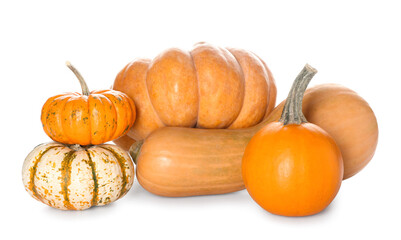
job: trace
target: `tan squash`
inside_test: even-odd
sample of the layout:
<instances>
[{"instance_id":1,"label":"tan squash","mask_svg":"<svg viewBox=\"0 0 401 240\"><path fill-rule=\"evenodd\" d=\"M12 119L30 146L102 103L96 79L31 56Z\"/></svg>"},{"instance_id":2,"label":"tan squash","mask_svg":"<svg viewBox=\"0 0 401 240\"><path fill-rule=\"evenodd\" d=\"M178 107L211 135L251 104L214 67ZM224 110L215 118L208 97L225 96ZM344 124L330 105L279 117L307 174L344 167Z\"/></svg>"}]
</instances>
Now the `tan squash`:
<instances>
[{"instance_id":1,"label":"tan squash","mask_svg":"<svg viewBox=\"0 0 401 240\"><path fill-rule=\"evenodd\" d=\"M279 120L285 102L281 102L262 123L250 128L233 130L221 129L199 129L172 127L161 128L152 133L144 142L137 142L132 146L130 151L131 155L137 163L137 177L140 184L146 189L154 194L173 197L227 193L244 189L241 173L241 160L246 146L254 134L268 123ZM378 130L377 123L374 113L365 100L349 89L339 85L325 84L312 87L306 91L303 101L303 112L308 121L321 127L329 133L337 143L342 153L344 162L344 178L348 178L362 169L373 156L378 141Z\"/></svg>"},{"instance_id":2,"label":"tan squash","mask_svg":"<svg viewBox=\"0 0 401 240\"><path fill-rule=\"evenodd\" d=\"M257 56L251 52L239 49L223 48L205 43L197 43L190 52L175 48L168 49L152 60L146 59L138 59L128 64L117 76L113 85L113 89L123 92L134 100L137 112L136 122L126 135L137 141L145 138L152 132L158 128L168 126L195 128L228 128L233 129L253 126L260 122L271 112L275 105L276 95L276 87L272 74L264 62ZM115 144L120 144L117 140Z\"/></svg>"}]
</instances>

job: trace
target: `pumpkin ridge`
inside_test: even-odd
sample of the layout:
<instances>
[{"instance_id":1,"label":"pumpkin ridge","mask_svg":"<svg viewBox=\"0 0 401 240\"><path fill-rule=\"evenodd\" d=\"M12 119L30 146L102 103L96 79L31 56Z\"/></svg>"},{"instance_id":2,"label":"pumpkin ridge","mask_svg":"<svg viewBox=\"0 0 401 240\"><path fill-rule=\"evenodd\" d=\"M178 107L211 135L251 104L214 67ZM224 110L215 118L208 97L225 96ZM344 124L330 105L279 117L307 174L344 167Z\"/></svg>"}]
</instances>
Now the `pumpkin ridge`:
<instances>
[{"instance_id":1,"label":"pumpkin ridge","mask_svg":"<svg viewBox=\"0 0 401 240\"><path fill-rule=\"evenodd\" d=\"M121 71L123 71L121 79L122 77L122 79L126 78L128 71L128 70L133 64L135 60L133 61L130 62L130 63L125 66L125 68Z\"/></svg>"},{"instance_id":2,"label":"pumpkin ridge","mask_svg":"<svg viewBox=\"0 0 401 240\"><path fill-rule=\"evenodd\" d=\"M89 139L91 143L93 141L92 136L92 129L91 118L92 118L90 113L91 113L89 101L90 97L91 99L92 94L90 94L87 98L86 100L88 113L88 116L89 120L88 118L89 132Z\"/></svg>"},{"instance_id":3,"label":"pumpkin ridge","mask_svg":"<svg viewBox=\"0 0 401 240\"><path fill-rule=\"evenodd\" d=\"M120 191L120 193L117 199L121 198L123 196L127 193L127 189L125 189L128 182L127 177L127 173L126 173L124 157L123 157L113 149L108 147L100 146L100 148L104 149L112 153L113 157L114 157L119 161L117 161L119 165L122 172L122 187Z\"/></svg>"},{"instance_id":4,"label":"pumpkin ridge","mask_svg":"<svg viewBox=\"0 0 401 240\"><path fill-rule=\"evenodd\" d=\"M113 100L109 98L108 94L112 95L113 97L118 98L112 93L103 93L106 98L111 104L112 108L113 108L117 111L115 111L116 115L115 113L115 118L113 120L117 125L119 119L118 117L117 108ZM118 126L116 125L114 129L114 131L111 135L110 133L110 137L108 137L108 139L113 140L116 138L115 136L120 134L117 132L117 128Z\"/></svg>"},{"instance_id":5,"label":"pumpkin ridge","mask_svg":"<svg viewBox=\"0 0 401 240\"><path fill-rule=\"evenodd\" d=\"M240 63L236 57L230 50L231 49L226 48L227 52L234 58L238 65L240 70L241 70L242 79L244 86L243 90L244 94L243 95L241 108L239 110L238 114L235 118L226 128L228 128L237 120L240 115L241 112L244 105L245 97L246 85L245 76L244 72Z\"/></svg>"},{"instance_id":6,"label":"pumpkin ridge","mask_svg":"<svg viewBox=\"0 0 401 240\"><path fill-rule=\"evenodd\" d=\"M72 162L75 158L76 157L75 150L73 150L65 154L64 158L61 164L61 183L62 193L64 197L64 201L63 202L65 207L69 210L75 210L75 207L70 203L69 198L68 187L71 183L71 166Z\"/></svg>"},{"instance_id":7,"label":"pumpkin ridge","mask_svg":"<svg viewBox=\"0 0 401 240\"><path fill-rule=\"evenodd\" d=\"M274 108L276 103L277 93L277 89L274 78L270 70L267 65L259 56L252 52L251 53L259 60L260 60L265 70L267 78L268 78L268 91L267 100L268 104L267 104L264 117L263 116L262 121L267 118L270 113ZM274 92L274 97L275 98L271 99L271 96ZM272 88L273 86L273 90Z\"/></svg>"},{"instance_id":8,"label":"pumpkin ridge","mask_svg":"<svg viewBox=\"0 0 401 240\"><path fill-rule=\"evenodd\" d=\"M194 66L196 79L197 84L198 96L198 101L197 114L197 118L194 125L194 128L197 128L197 126L199 118L200 102L200 95L199 80L197 67L196 67L192 53L192 51L188 51L189 54L191 58L192 65Z\"/></svg>"},{"instance_id":9,"label":"pumpkin ridge","mask_svg":"<svg viewBox=\"0 0 401 240\"><path fill-rule=\"evenodd\" d=\"M123 99L124 103L125 110L126 116L127 127L124 129L120 135L125 135L133 125L135 123L136 117L136 111L133 100L128 96L124 93L120 93L122 94L117 94ZM118 137L119 136L115 137L118 138ZM123 96L125 97L122 97Z\"/></svg>"},{"instance_id":10,"label":"pumpkin ridge","mask_svg":"<svg viewBox=\"0 0 401 240\"><path fill-rule=\"evenodd\" d=\"M125 135L127 132L132 126L132 119L134 118L133 109L135 110L131 104L131 99L127 95L123 93L110 92L103 95L109 100L116 111L116 116L114 120L116 124L118 121L118 117L119 115L117 111L118 107L116 106L116 102L109 98L111 97L111 96L116 99L120 98L122 103L120 106L124 111L122 111L124 114L123 119L125 119L125 124L127 127L126 128L119 131L116 130L119 130L117 124L115 127L114 133L107 139L115 140L114 139L118 138L118 136ZM120 113L121 115L121 110Z\"/></svg>"},{"instance_id":11,"label":"pumpkin ridge","mask_svg":"<svg viewBox=\"0 0 401 240\"><path fill-rule=\"evenodd\" d=\"M268 100L270 100L271 90L270 85L271 87L271 81L270 77L268 73L267 65L263 62L261 58L254 53L252 52L248 52L260 62L262 67L264 71L265 78L267 79L266 84L267 90L266 103L266 107L264 110L264 112L260 121L259 122L263 121L265 114L266 116L267 111L272 103ZM275 105L275 103L272 104Z\"/></svg>"},{"instance_id":12,"label":"pumpkin ridge","mask_svg":"<svg viewBox=\"0 0 401 240\"><path fill-rule=\"evenodd\" d=\"M124 134L128 134L127 133L133 126L136 120L137 116L137 110L134 102L132 98L130 98L127 94L123 93L129 100L128 100L130 107L131 111L134 110L134 114L131 114L131 116L134 120L132 121L131 119L131 122L127 131L124 132Z\"/></svg>"},{"instance_id":13,"label":"pumpkin ridge","mask_svg":"<svg viewBox=\"0 0 401 240\"><path fill-rule=\"evenodd\" d=\"M111 100L106 96L102 93L103 94L99 94L99 98L101 102L101 106L103 106L103 111L105 108L104 100L105 101L107 101L111 103L111 105L115 107L115 106ZM113 140L109 138L106 137L108 137L107 135L108 129L106 125L104 125L104 127L101 132L103 132L103 136L101 140L102 143L106 141L107 141L107 139ZM118 115L116 112L116 116L115 121L118 122ZM115 132L111 135L113 136L115 133Z\"/></svg>"},{"instance_id":14,"label":"pumpkin ridge","mask_svg":"<svg viewBox=\"0 0 401 240\"><path fill-rule=\"evenodd\" d=\"M57 97L56 95L55 97L48 99L43 106L42 109L41 117L42 125L43 128L47 135L48 134L50 137L50 127L48 123L48 118L50 113L48 113L49 111L51 101L52 103Z\"/></svg>"},{"instance_id":15,"label":"pumpkin ridge","mask_svg":"<svg viewBox=\"0 0 401 240\"><path fill-rule=\"evenodd\" d=\"M98 183L96 173L96 167L94 162L93 162L91 157L89 151L85 150L89 159L89 164L91 168L93 181L94 181L94 185L93 194L92 198L91 205L97 205L98 187Z\"/></svg>"},{"instance_id":16,"label":"pumpkin ridge","mask_svg":"<svg viewBox=\"0 0 401 240\"><path fill-rule=\"evenodd\" d=\"M146 95L150 103L151 108L157 117L159 121L159 122L163 124L163 127L166 126L164 122L161 120L159 115L158 114L158 113L154 107L153 103L150 97L149 91L147 83L148 76L148 72L153 62L153 58L152 60L149 64L146 71L144 79L145 79L146 93Z\"/></svg>"},{"instance_id":17,"label":"pumpkin ridge","mask_svg":"<svg viewBox=\"0 0 401 240\"><path fill-rule=\"evenodd\" d=\"M39 154L33 166L29 169L30 173L30 179L28 183L28 190L29 188L32 192L35 198L36 198L40 201L46 204L41 196L37 191L34 182L35 177L38 163L39 163L43 156L51 149L59 147L60 146L51 146L47 148L42 152L40 153Z\"/></svg>"},{"instance_id":18,"label":"pumpkin ridge","mask_svg":"<svg viewBox=\"0 0 401 240\"><path fill-rule=\"evenodd\" d=\"M49 114L53 115L53 123L46 118L46 122L45 126L48 128L47 130L51 139L58 142L67 140L69 142L69 138L64 135L61 135L64 132L63 129L63 120L60 112L64 111L65 109L65 105L67 102L71 97L71 95L68 95L64 96L60 96L54 99L57 103L57 108L53 105L48 106L46 113L50 116ZM58 121L54 121L57 119L56 115L57 117L58 115ZM63 98L59 101L58 100L59 98ZM60 135L59 137L58 134L60 134Z\"/></svg>"},{"instance_id":19,"label":"pumpkin ridge","mask_svg":"<svg viewBox=\"0 0 401 240\"><path fill-rule=\"evenodd\" d=\"M228 56L232 55L231 56L235 61L240 71L240 78L244 87L243 86L242 93L243 97L241 101L241 106L238 111L237 114L230 123L229 122L225 128L227 128L232 125L239 116L243 107L245 96L245 78L243 70L241 66L241 65L237 59L227 48L217 47L221 52L225 52ZM225 55L223 55L227 63L228 61L228 57Z\"/></svg>"},{"instance_id":20,"label":"pumpkin ridge","mask_svg":"<svg viewBox=\"0 0 401 240\"><path fill-rule=\"evenodd\" d=\"M222 129L228 127L238 116L242 103L242 101L240 106L238 99L244 92L243 72L237 61L227 49L210 44L197 45L192 51L199 74L200 98L200 107L197 128L215 128Z\"/></svg>"},{"instance_id":21,"label":"pumpkin ridge","mask_svg":"<svg viewBox=\"0 0 401 240\"><path fill-rule=\"evenodd\" d=\"M72 98L76 97L74 96L70 96L69 98L65 98L67 99L62 107L60 107L61 111L60 116L61 118L64 116L62 115L61 115L63 112L67 112L66 109L67 104L71 102ZM63 133L67 133L68 131L65 130L64 126L63 122L62 124L63 119L61 119L61 122L59 132ZM68 140L66 141L68 144L72 144L75 142L67 135L69 134L64 134L64 138Z\"/></svg>"},{"instance_id":22,"label":"pumpkin ridge","mask_svg":"<svg viewBox=\"0 0 401 240\"><path fill-rule=\"evenodd\" d=\"M85 123L85 118L87 118L89 120L90 116L89 103L89 96L87 96L83 98L86 103L84 104L82 104L82 113L84 114L85 111L83 110L86 110L87 116L85 117L82 117L82 122ZM89 129L87 139L89 139L89 145L92 141L92 138L91 133L92 125L91 127L90 121L88 121L88 127ZM90 95L92 94L91 92ZM73 143L75 143L74 141Z\"/></svg>"}]
</instances>

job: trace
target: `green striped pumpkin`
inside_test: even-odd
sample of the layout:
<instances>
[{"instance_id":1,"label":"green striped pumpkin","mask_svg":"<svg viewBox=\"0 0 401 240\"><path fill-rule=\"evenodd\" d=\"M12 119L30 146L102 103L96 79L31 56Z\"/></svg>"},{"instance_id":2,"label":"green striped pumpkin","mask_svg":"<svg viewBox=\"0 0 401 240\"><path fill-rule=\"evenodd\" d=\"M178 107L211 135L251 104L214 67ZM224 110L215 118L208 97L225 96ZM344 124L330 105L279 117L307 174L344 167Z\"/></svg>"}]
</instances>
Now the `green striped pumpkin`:
<instances>
[{"instance_id":1,"label":"green striped pumpkin","mask_svg":"<svg viewBox=\"0 0 401 240\"><path fill-rule=\"evenodd\" d=\"M52 207L64 210L83 210L98 205L105 205L114 201L120 198L126 194L132 186L134 178L134 167L132 161L127 152L115 145L106 144L83 147L79 145L65 145L60 143L52 142L39 145L28 155L23 164L22 175L23 181L25 188L32 197Z\"/></svg>"}]
</instances>

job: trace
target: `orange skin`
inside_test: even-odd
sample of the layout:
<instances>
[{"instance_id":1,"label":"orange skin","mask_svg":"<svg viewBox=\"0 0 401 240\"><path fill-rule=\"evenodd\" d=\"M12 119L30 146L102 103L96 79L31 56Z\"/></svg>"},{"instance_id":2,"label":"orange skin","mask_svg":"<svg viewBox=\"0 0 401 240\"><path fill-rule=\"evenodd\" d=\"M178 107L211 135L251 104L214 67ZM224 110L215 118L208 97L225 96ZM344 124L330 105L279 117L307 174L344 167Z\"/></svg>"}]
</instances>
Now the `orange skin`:
<instances>
[{"instance_id":1,"label":"orange skin","mask_svg":"<svg viewBox=\"0 0 401 240\"><path fill-rule=\"evenodd\" d=\"M264 209L274 214L286 216L304 216L316 214L328 206L336 195L340 187L343 176L343 164L341 153L334 140L321 128L311 123L304 123L300 125L292 124L283 126L282 122L273 122L267 125L254 136L247 146L243 157L242 172L244 183L251 197Z\"/></svg>"},{"instance_id":2,"label":"orange skin","mask_svg":"<svg viewBox=\"0 0 401 240\"><path fill-rule=\"evenodd\" d=\"M114 90L101 90L99 91L92 91L88 96L78 93L68 93L57 95L48 99L42 109L41 119L44 130L49 137L55 141L67 144L94 145L104 143L115 139L125 134L133 125L135 120L136 114L134 102L125 94Z\"/></svg>"},{"instance_id":3,"label":"orange skin","mask_svg":"<svg viewBox=\"0 0 401 240\"><path fill-rule=\"evenodd\" d=\"M144 139L155 130L162 127L175 127L219 129L224 128L236 129L253 126L260 122L271 112L275 105L277 91L273 77L266 65L260 58L251 52L239 49L223 48L205 43L197 43L191 51L187 51L175 48L167 49L152 60L148 59L137 59L127 65L117 76L112 89L124 92L135 101L137 109L137 120L127 134L129 138L138 141Z\"/></svg>"}]
</instances>

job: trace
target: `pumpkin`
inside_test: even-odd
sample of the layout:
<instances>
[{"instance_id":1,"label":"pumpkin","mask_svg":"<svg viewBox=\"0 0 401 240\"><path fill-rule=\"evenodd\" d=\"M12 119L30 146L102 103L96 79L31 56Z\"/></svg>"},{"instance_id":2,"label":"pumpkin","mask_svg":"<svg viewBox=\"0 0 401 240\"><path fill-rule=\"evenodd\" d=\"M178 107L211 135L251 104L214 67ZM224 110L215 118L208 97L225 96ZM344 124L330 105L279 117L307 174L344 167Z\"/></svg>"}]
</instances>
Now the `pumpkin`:
<instances>
[{"instance_id":1,"label":"pumpkin","mask_svg":"<svg viewBox=\"0 0 401 240\"><path fill-rule=\"evenodd\" d=\"M54 208L65 210L83 210L98 205L105 205L115 201L125 195L132 186L134 178L134 166L127 152L115 145L105 144L100 145L83 147L79 145L72 145L70 146L54 142L42 144L34 148L25 159L22 170L22 175L23 183L27 192L34 198Z\"/></svg>"},{"instance_id":2,"label":"pumpkin","mask_svg":"<svg viewBox=\"0 0 401 240\"><path fill-rule=\"evenodd\" d=\"M82 89L82 94L76 93L65 93L54 96L48 99L43 106L41 115L41 119L44 131L52 140L67 144L93 145L100 144L113 140L125 134L134 123L136 115L134 102L124 93L113 90L102 90L89 92L87 85L79 72L67 61L67 66L74 72L80 82Z\"/></svg>"},{"instance_id":3,"label":"pumpkin","mask_svg":"<svg viewBox=\"0 0 401 240\"><path fill-rule=\"evenodd\" d=\"M279 120L268 124L254 135L245 150L242 162L242 175L246 189L253 199L264 209L275 214L287 216L305 216L315 214L326 208L334 198L339 190L343 176L343 162L341 153L333 138L321 128L314 124L308 123L302 112L302 98L308 84L317 71L307 64L294 82Z\"/></svg>"},{"instance_id":4,"label":"pumpkin","mask_svg":"<svg viewBox=\"0 0 401 240\"><path fill-rule=\"evenodd\" d=\"M264 116L268 115L275 106L276 88L272 74L264 62L257 56L251 52L239 49L217 47L206 43L198 43L190 52L175 48L168 49L152 60L146 59L138 59L128 64L117 76L112 89L124 92L135 101L137 109L137 119L127 136L137 141L144 139L153 131L163 126L176 126L192 128L226 128L233 129L251 127L263 120Z\"/></svg>"},{"instance_id":5,"label":"pumpkin","mask_svg":"<svg viewBox=\"0 0 401 240\"><path fill-rule=\"evenodd\" d=\"M173 127L167 127L156 130L143 141L139 141L133 144L130 151L133 160L137 162L137 178L139 183L150 192L164 196L188 196L226 193L241 190L245 188L242 178L241 165L243 155L246 147L252 137L261 129L269 123L279 120L285 104L283 100L264 121L252 127L241 129L204 129ZM309 122L321 127L333 137L341 151L344 163L344 178L349 177L362 169L370 160L374 154L378 138L378 131L376 118L368 103L353 91L343 86L330 84L321 84L308 89L304 95L303 102L303 111Z\"/></svg>"}]
</instances>

